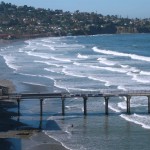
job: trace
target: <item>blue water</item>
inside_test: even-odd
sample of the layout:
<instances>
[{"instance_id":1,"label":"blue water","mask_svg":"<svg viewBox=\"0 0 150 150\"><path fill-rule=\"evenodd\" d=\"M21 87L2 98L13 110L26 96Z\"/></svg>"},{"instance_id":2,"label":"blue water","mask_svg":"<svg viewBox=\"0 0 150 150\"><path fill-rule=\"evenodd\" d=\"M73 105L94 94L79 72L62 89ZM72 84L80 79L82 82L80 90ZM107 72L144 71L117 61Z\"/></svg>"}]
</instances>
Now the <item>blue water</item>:
<instances>
[{"instance_id":1,"label":"blue water","mask_svg":"<svg viewBox=\"0 0 150 150\"><path fill-rule=\"evenodd\" d=\"M19 41L0 47L0 55L3 59L3 66L1 74L1 78L7 78L13 81L17 88L17 92L62 92L66 91L70 92L75 91L98 91L104 89L134 90L150 90L150 34L122 34L118 35L106 35L88 36L66 37L57 37L41 38L23 41ZM62 130L60 131L50 131L45 129L43 132L61 142L68 148L82 150L87 149L117 149L115 143L113 142L118 141L118 149L134 149L135 143L140 142L141 134L142 133L144 142L137 146L136 149L140 149L144 145L146 150L149 146L147 139L149 135L150 123L150 118L147 112L147 97L132 97L131 102L131 115L127 115L124 113L126 110L126 102L124 98L111 98L109 105L110 116L106 117L104 114L104 103L103 98L88 99L88 115L85 119L82 114L83 104L82 99L66 99L66 116L64 117L60 116L61 109L60 100L44 100L44 114L47 121L46 125L47 129L49 125L49 121L54 120L56 121ZM39 109L38 102L33 101L31 106L28 102L24 101L22 105L22 114L33 114L38 113ZM75 127L71 127L72 123ZM125 140L127 139L131 141L131 142Z\"/></svg>"}]
</instances>

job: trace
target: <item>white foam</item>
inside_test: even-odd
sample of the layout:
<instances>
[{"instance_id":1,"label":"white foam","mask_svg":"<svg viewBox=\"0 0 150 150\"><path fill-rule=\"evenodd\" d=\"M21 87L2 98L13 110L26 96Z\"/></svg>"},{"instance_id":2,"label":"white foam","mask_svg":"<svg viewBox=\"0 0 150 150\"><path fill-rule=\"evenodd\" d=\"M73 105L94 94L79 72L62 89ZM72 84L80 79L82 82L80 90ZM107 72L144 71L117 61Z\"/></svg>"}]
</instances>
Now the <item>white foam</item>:
<instances>
[{"instance_id":1,"label":"white foam","mask_svg":"<svg viewBox=\"0 0 150 150\"><path fill-rule=\"evenodd\" d=\"M65 85L61 85L57 82L58 81L53 78L54 77L48 76L42 76L49 79L50 79L54 81L54 86L58 88L63 89L69 92L69 90Z\"/></svg>"},{"instance_id":2,"label":"white foam","mask_svg":"<svg viewBox=\"0 0 150 150\"><path fill-rule=\"evenodd\" d=\"M148 117L145 118L145 117L137 115L138 114L129 115L121 114L120 116L126 120L134 123L142 126L142 127L146 129L150 129L150 118Z\"/></svg>"},{"instance_id":3,"label":"white foam","mask_svg":"<svg viewBox=\"0 0 150 150\"><path fill-rule=\"evenodd\" d=\"M81 59L86 59L90 57L86 55L80 55L82 54L78 53L77 57Z\"/></svg>"},{"instance_id":4,"label":"white foam","mask_svg":"<svg viewBox=\"0 0 150 150\"><path fill-rule=\"evenodd\" d=\"M69 110L78 108L77 105L70 105L72 106L67 105L67 106L64 107L67 108Z\"/></svg>"},{"instance_id":5,"label":"white foam","mask_svg":"<svg viewBox=\"0 0 150 150\"><path fill-rule=\"evenodd\" d=\"M56 138L53 138L55 137L50 135L50 133L49 135L47 131L43 131L46 135L55 140L59 142L59 144L60 142L62 146L69 150L73 150L71 148L67 147L64 143L60 141Z\"/></svg>"},{"instance_id":6,"label":"white foam","mask_svg":"<svg viewBox=\"0 0 150 150\"><path fill-rule=\"evenodd\" d=\"M21 67L15 64L15 62L16 58L14 56L10 55L4 55L3 57L7 66L10 68L11 68L17 71L17 69L18 71Z\"/></svg>"},{"instance_id":7,"label":"white foam","mask_svg":"<svg viewBox=\"0 0 150 150\"><path fill-rule=\"evenodd\" d=\"M36 60L33 62L38 63L42 63L52 66L58 67L62 67L62 65L55 64L47 61L38 61Z\"/></svg>"},{"instance_id":8,"label":"white foam","mask_svg":"<svg viewBox=\"0 0 150 150\"><path fill-rule=\"evenodd\" d=\"M121 112L120 110L110 105L108 105L109 108L114 111L118 113Z\"/></svg>"},{"instance_id":9,"label":"white foam","mask_svg":"<svg viewBox=\"0 0 150 150\"><path fill-rule=\"evenodd\" d=\"M88 78L95 81L104 82L105 84L105 86L111 86L110 82L106 80L96 77L89 76Z\"/></svg>"},{"instance_id":10,"label":"white foam","mask_svg":"<svg viewBox=\"0 0 150 150\"><path fill-rule=\"evenodd\" d=\"M140 60L150 62L150 57L142 56L134 54L123 53L109 50L105 50L99 49L96 47L91 48L93 49L93 51L100 53L106 54L107 55L111 55L125 57L130 57L130 58L135 60L139 60L142 61Z\"/></svg>"},{"instance_id":11,"label":"white foam","mask_svg":"<svg viewBox=\"0 0 150 150\"><path fill-rule=\"evenodd\" d=\"M43 76L31 74L23 73L18 73L18 74L26 76L37 77L41 77Z\"/></svg>"},{"instance_id":12,"label":"white foam","mask_svg":"<svg viewBox=\"0 0 150 150\"><path fill-rule=\"evenodd\" d=\"M73 64L77 66L81 66L81 64L77 62L73 62Z\"/></svg>"},{"instance_id":13,"label":"white foam","mask_svg":"<svg viewBox=\"0 0 150 150\"><path fill-rule=\"evenodd\" d=\"M140 74L143 75L148 75L149 77L150 73L150 72L146 71L141 71Z\"/></svg>"},{"instance_id":14,"label":"white foam","mask_svg":"<svg viewBox=\"0 0 150 150\"><path fill-rule=\"evenodd\" d=\"M44 47L48 47L50 50L55 51L55 48L51 45L43 44Z\"/></svg>"},{"instance_id":15,"label":"white foam","mask_svg":"<svg viewBox=\"0 0 150 150\"><path fill-rule=\"evenodd\" d=\"M22 53L23 52L23 48L19 48L19 52Z\"/></svg>"},{"instance_id":16,"label":"white foam","mask_svg":"<svg viewBox=\"0 0 150 150\"><path fill-rule=\"evenodd\" d=\"M47 59L51 58L50 57L47 53L38 53L30 51L26 52L28 55L37 57Z\"/></svg>"},{"instance_id":17,"label":"white foam","mask_svg":"<svg viewBox=\"0 0 150 150\"><path fill-rule=\"evenodd\" d=\"M75 73L73 73L66 70L68 69L64 68L63 67L62 72L66 75L77 77L83 78L87 76L85 76Z\"/></svg>"},{"instance_id":18,"label":"white foam","mask_svg":"<svg viewBox=\"0 0 150 150\"><path fill-rule=\"evenodd\" d=\"M127 90L123 85L119 85L117 88L120 90L127 91Z\"/></svg>"},{"instance_id":19,"label":"white foam","mask_svg":"<svg viewBox=\"0 0 150 150\"><path fill-rule=\"evenodd\" d=\"M119 65L123 68L129 68L129 65Z\"/></svg>"},{"instance_id":20,"label":"white foam","mask_svg":"<svg viewBox=\"0 0 150 150\"><path fill-rule=\"evenodd\" d=\"M71 62L71 60L66 58L61 58L53 57L52 55L51 59L63 62Z\"/></svg>"},{"instance_id":21,"label":"white foam","mask_svg":"<svg viewBox=\"0 0 150 150\"><path fill-rule=\"evenodd\" d=\"M126 101L122 101L124 102L120 102L118 103L118 107L125 110L126 108Z\"/></svg>"},{"instance_id":22,"label":"white foam","mask_svg":"<svg viewBox=\"0 0 150 150\"><path fill-rule=\"evenodd\" d=\"M31 82L21 82L23 83L31 85L43 86L46 87L46 85L37 83Z\"/></svg>"},{"instance_id":23,"label":"white foam","mask_svg":"<svg viewBox=\"0 0 150 150\"><path fill-rule=\"evenodd\" d=\"M91 92L98 91L98 89L89 89L77 88L68 88L69 90L68 90L70 93L70 90L76 91L82 91L86 92L91 91Z\"/></svg>"},{"instance_id":24,"label":"white foam","mask_svg":"<svg viewBox=\"0 0 150 150\"><path fill-rule=\"evenodd\" d=\"M138 82L146 84L150 83L150 80L143 78L145 77L141 78L143 77L139 77L135 75L134 75L132 79L133 80L137 81Z\"/></svg>"},{"instance_id":25,"label":"white foam","mask_svg":"<svg viewBox=\"0 0 150 150\"><path fill-rule=\"evenodd\" d=\"M116 62L110 61L105 58L98 58L97 60L101 63L109 66L113 66L116 65Z\"/></svg>"},{"instance_id":26,"label":"white foam","mask_svg":"<svg viewBox=\"0 0 150 150\"><path fill-rule=\"evenodd\" d=\"M91 65L88 67L92 68L97 69L110 71L115 72L123 73L127 73L127 71L125 69L113 67L103 67Z\"/></svg>"},{"instance_id":27,"label":"white foam","mask_svg":"<svg viewBox=\"0 0 150 150\"><path fill-rule=\"evenodd\" d=\"M55 73L62 74L62 72L60 71L56 71L52 69L46 68L43 69L46 70L46 71Z\"/></svg>"}]
</instances>

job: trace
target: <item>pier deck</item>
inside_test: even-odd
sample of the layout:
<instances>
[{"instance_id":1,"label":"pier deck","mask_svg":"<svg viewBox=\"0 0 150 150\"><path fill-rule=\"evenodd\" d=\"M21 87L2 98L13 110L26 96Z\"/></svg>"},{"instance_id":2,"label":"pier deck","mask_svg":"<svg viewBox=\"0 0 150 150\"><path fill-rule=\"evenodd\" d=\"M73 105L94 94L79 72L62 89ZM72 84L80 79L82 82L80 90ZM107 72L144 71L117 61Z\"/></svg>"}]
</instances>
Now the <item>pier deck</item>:
<instances>
[{"instance_id":1,"label":"pier deck","mask_svg":"<svg viewBox=\"0 0 150 150\"><path fill-rule=\"evenodd\" d=\"M111 97L125 97L126 99L126 103L127 113L130 114L130 103L131 97L136 96L144 96L148 98L148 113L150 113L150 90L132 90L128 91L114 90L101 90L99 91L85 91L66 93L29 93L14 93L0 96L1 99L5 98L10 99L16 100L18 104L18 116L20 113L20 104L21 100L28 100L35 99L40 100L40 113L42 116L43 108L43 100L46 99L57 98L61 99L62 103L62 115L65 115L65 100L68 98L73 98L78 97L83 98L83 101L84 115L87 115L87 101L89 97L103 97L105 102L105 114L108 115L108 107L109 101Z\"/></svg>"}]
</instances>

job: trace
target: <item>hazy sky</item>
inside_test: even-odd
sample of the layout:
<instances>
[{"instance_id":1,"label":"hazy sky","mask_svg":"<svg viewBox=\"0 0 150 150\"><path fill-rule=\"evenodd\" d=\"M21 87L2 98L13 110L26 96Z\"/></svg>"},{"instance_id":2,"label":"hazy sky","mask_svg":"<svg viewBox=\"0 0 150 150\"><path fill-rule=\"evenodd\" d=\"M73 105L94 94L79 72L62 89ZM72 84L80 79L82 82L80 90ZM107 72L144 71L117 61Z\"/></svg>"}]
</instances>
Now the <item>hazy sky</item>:
<instances>
[{"instance_id":1,"label":"hazy sky","mask_svg":"<svg viewBox=\"0 0 150 150\"><path fill-rule=\"evenodd\" d=\"M95 12L100 13L104 15L120 15L124 17L135 18L135 17L140 18L150 18L150 0L4 0L2 1L18 5L24 5L33 6L37 8L44 8L49 9L47 8L54 9L62 9L65 11L69 11L73 12L76 10L92 12Z\"/></svg>"}]
</instances>

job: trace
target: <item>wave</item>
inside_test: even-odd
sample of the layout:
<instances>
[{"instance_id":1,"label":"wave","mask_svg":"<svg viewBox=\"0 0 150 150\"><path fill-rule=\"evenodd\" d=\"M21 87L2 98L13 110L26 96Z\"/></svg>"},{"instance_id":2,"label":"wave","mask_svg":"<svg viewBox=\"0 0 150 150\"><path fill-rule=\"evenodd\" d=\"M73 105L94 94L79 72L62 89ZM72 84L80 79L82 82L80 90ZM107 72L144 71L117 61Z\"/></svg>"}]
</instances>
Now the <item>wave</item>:
<instances>
[{"instance_id":1,"label":"wave","mask_svg":"<svg viewBox=\"0 0 150 150\"><path fill-rule=\"evenodd\" d=\"M126 86L120 85L117 87L119 90L127 91L128 90L124 87Z\"/></svg>"},{"instance_id":2,"label":"wave","mask_svg":"<svg viewBox=\"0 0 150 150\"><path fill-rule=\"evenodd\" d=\"M64 67L61 65L56 64L46 61L40 61L36 60L33 62L37 63L41 63L46 64L50 66L60 67Z\"/></svg>"},{"instance_id":3,"label":"wave","mask_svg":"<svg viewBox=\"0 0 150 150\"><path fill-rule=\"evenodd\" d=\"M41 75L31 74L25 73L17 73L24 76L35 77L45 78L43 77L45 76Z\"/></svg>"},{"instance_id":4,"label":"wave","mask_svg":"<svg viewBox=\"0 0 150 150\"><path fill-rule=\"evenodd\" d=\"M98 58L97 60L101 63L109 66L113 66L116 65L116 62L110 61L105 58Z\"/></svg>"},{"instance_id":5,"label":"wave","mask_svg":"<svg viewBox=\"0 0 150 150\"><path fill-rule=\"evenodd\" d=\"M14 56L8 55L4 55L3 57L7 66L12 69L16 70L16 71L20 69L22 67L17 65L15 63L16 58Z\"/></svg>"},{"instance_id":6,"label":"wave","mask_svg":"<svg viewBox=\"0 0 150 150\"><path fill-rule=\"evenodd\" d=\"M81 66L81 63L75 62L72 63L77 66Z\"/></svg>"},{"instance_id":7,"label":"wave","mask_svg":"<svg viewBox=\"0 0 150 150\"><path fill-rule=\"evenodd\" d=\"M130 76L132 77L131 80L136 81L138 83L142 83L146 84L150 83L149 77L148 79L146 79L145 76L139 76L142 75L148 75L146 76L150 77L148 76L150 72L142 71L134 67L131 67L127 65L121 65L120 64L121 68L117 67L102 67L94 65L89 65L83 64L76 62L72 63L77 66L82 66L86 67L90 68L88 67L98 70L106 70L108 71L122 73L128 75L126 76ZM90 79L99 81L103 82L103 80L102 80L98 78L93 77L89 77ZM119 84L118 89L122 89L122 90L126 91L126 88L121 85L120 86ZM111 85L108 81L104 81L105 82L105 86L109 86Z\"/></svg>"},{"instance_id":8,"label":"wave","mask_svg":"<svg viewBox=\"0 0 150 150\"><path fill-rule=\"evenodd\" d=\"M80 75L76 73L73 73L66 70L68 69L64 68L63 67L62 72L66 75L77 77L83 78L87 76Z\"/></svg>"},{"instance_id":9,"label":"wave","mask_svg":"<svg viewBox=\"0 0 150 150\"><path fill-rule=\"evenodd\" d=\"M45 38L40 40L45 43L50 43L55 44L57 42L51 41L53 40L49 38Z\"/></svg>"},{"instance_id":10,"label":"wave","mask_svg":"<svg viewBox=\"0 0 150 150\"><path fill-rule=\"evenodd\" d=\"M149 77L150 73L150 72L146 71L140 71L140 74L143 75L148 75Z\"/></svg>"},{"instance_id":11,"label":"wave","mask_svg":"<svg viewBox=\"0 0 150 150\"><path fill-rule=\"evenodd\" d=\"M70 105L72 106L66 105L65 108L67 108L69 110L75 109L79 109L80 107L77 105Z\"/></svg>"},{"instance_id":12,"label":"wave","mask_svg":"<svg viewBox=\"0 0 150 150\"><path fill-rule=\"evenodd\" d=\"M43 131L47 136L53 139L58 142L64 147L69 150L73 150L68 147L62 142L60 142L62 141L57 139L59 138L55 138L55 137L51 135L52 134L47 131Z\"/></svg>"},{"instance_id":13,"label":"wave","mask_svg":"<svg viewBox=\"0 0 150 150\"><path fill-rule=\"evenodd\" d=\"M88 78L95 81L104 82L105 84L103 85L107 86L111 86L110 82L103 79L102 79L95 77L89 76Z\"/></svg>"},{"instance_id":14,"label":"wave","mask_svg":"<svg viewBox=\"0 0 150 150\"><path fill-rule=\"evenodd\" d=\"M71 60L69 59L64 58L60 58L54 57L52 55L51 59L58 61L65 62L71 62Z\"/></svg>"},{"instance_id":15,"label":"wave","mask_svg":"<svg viewBox=\"0 0 150 150\"><path fill-rule=\"evenodd\" d=\"M126 101L123 101L118 103L118 107L124 110L125 110L127 106L126 105Z\"/></svg>"},{"instance_id":16,"label":"wave","mask_svg":"<svg viewBox=\"0 0 150 150\"><path fill-rule=\"evenodd\" d=\"M142 61L140 60L150 62L150 57L142 56L134 54L130 54L118 52L109 50L104 50L96 48L98 47L94 47L92 48L94 52L103 53L101 54L111 55L125 57L130 57L130 58L135 60L139 60Z\"/></svg>"},{"instance_id":17,"label":"wave","mask_svg":"<svg viewBox=\"0 0 150 150\"><path fill-rule=\"evenodd\" d=\"M127 65L119 65L123 68L129 68L131 66Z\"/></svg>"},{"instance_id":18,"label":"wave","mask_svg":"<svg viewBox=\"0 0 150 150\"><path fill-rule=\"evenodd\" d=\"M63 92L63 90L69 92L69 89L64 85L60 85L57 81L57 80L53 78L55 77L48 76L44 76L42 77L47 78L53 80L54 84L54 86L62 90L60 91Z\"/></svg>"},{"instance_id":19,"label":"wave","mask_svg":"<svg viewBox=\"0 0 150 150\"><path fill-rule=\"evenodd\" d=\"M121 114L120 116L126 120L134 123L140 125L144 128L146 129L150 129L150 123L149 125L150 119L150 117L149 116L145 117L147 116L142 116L135 114L128 116L130 115Z\"/></svg>"},{"instance_id":20,"label":"wave","mask_svg":"<svg viewBox=\"0 0 150 150\"><path fill-rule=\"evenodd\" d=\"M51 72L59 74L63 74L62 73L61 71L56 71L52 69L46 68L43 69L46 71Z\"/></svg>"},{"instance_id":21,"label":"wave","mask_svg":"<svg viewBox=\"0 0 150 150\"><path fill-rule=\"evenodd\" d=\"M68 92L71 92L71 89L73 93L74 92L80 91L81 93L81 91L88 92L99 92L99 89L89 89L91 88L86 89L82 88L68 88Z\"/></svg>"},{"instance_id":22,"label":"wave","mask_svg":"<svg viewBox=\"0 0 150 150\"><path fill-rule=\"evenodd\" d=\"M25 52L30 56L33 56L45 59L50 59L50 56L46 53L38 53L30 51L27 51L29 52Z\"/></svg>"},{"instance_id":23,"label":"wave","mask_svg":"<svg viewBox=\"0 0 150 150\"><path fill-rule=\"evenodd\" d=\"M64 89L66 91L70 91L64 86L62 86L58 84L56 79L54 79L54 77L43 75L36 75L23 73L18 73L21 75L35 77L46 78L52 80L54 82L54 86L60 89ZM62 92L62 91L61 90L61 92Z\"/></svg>"},{"instance_id":24,"label":"wave","mask_svg":"<svg viewBox=\"0 0 150 150\"><path fill-rule=\"evenodd\" d=\"M112 107L109 103L108 107L115 112L120 113L121 112L117 107L116 109L113 105Z\"/></svg>"},{"instance_id":25,"label":"wave","mask_svg":"<svg viewBox=\"0 0 150 150\"><path fill-rule=\"evenodd\" d=\"M22 82L22 83L31 85L35 85L44 87L48 87L46 85L37 83L29 82Z\"/></svg>"},{"instance_id":26,"label":"wave","mask_svg":"<svg viewBox=\"0 0 150 150\"><path fill-rule=\"evenodd\" d=\"M89 69L89 67L94 69L101 70L105 70L114 72L123 73L128 73L128 71L131 71L123 68L121 68L117 67L119 68L115 67L102 67L94 65L90 65L78 63L79 62L74 62L73 64L77 66L81 66L88 67Z\"/></svg>"},{"instance_id":27,"label":"wave","mask_svg":"<svg viewBox=\"0 0 150 150\"><path fill-rule=\"evenodd\" d=\"M50 50L55 51L55 48L53 46L45 44L41 44L43 45L41 46L48 47Z\"/></svg>"},{"instance_id":28,"label":"wave","mask_svg":"<svg viewBox=\"0 0 150 150\"><path fill-rule=\"evenodd\" d=\"M150 83L150 80L148 79L144 79L146 78L141 76L137 76L141 74L145 75L143 74L149 75L150 72L148 72L142 71L134 67L126 66L122 66L122 68L110 67L103 67L91 65L83 65L84 66L89 67L95 69L101 70L105 70L113 72L124 73L129 76L132 76L132 80L133 80L140 83ZM80 66L78 65L82 65L83 64L78 63L74 63L74 64ZM125 88L124 90L126 90Z\"/></svg>"},{"instance_id":29,"label":"wave","mask_svg":"<svg viewBox=\"0 0 150 150\"><path fill-rule=\"evenodd\" d=\"M128 76L129 75L133 76L132 80L137 81L137 82L146 84L150 83L150 80L145 78L146 77L140 77L134 74L130 73L130 75L128 72Z\"/></svg>"},{"instance_id":30,"label":"wave","mask_svg":"<svg viewBox=\"0 0 150 150\"><path fill-rule=\"evenodd\" d=\"M127 70L122 69L122 68L108 67L103 67L91 65L89 67L91 68L103 70L108 70L109 71L123 73L127 73Z\"/></svg>"},{"instance_id":31,"label":"wave","mask_svg":"<svg viewBox=\"0 0 150 150\"><path fill-rule=\"evenodd\" d=\"M90 57L86 55L80 55L82 54L78 53L77 57L81 59L86 59Z\"/></svg>"}]
</instances>

